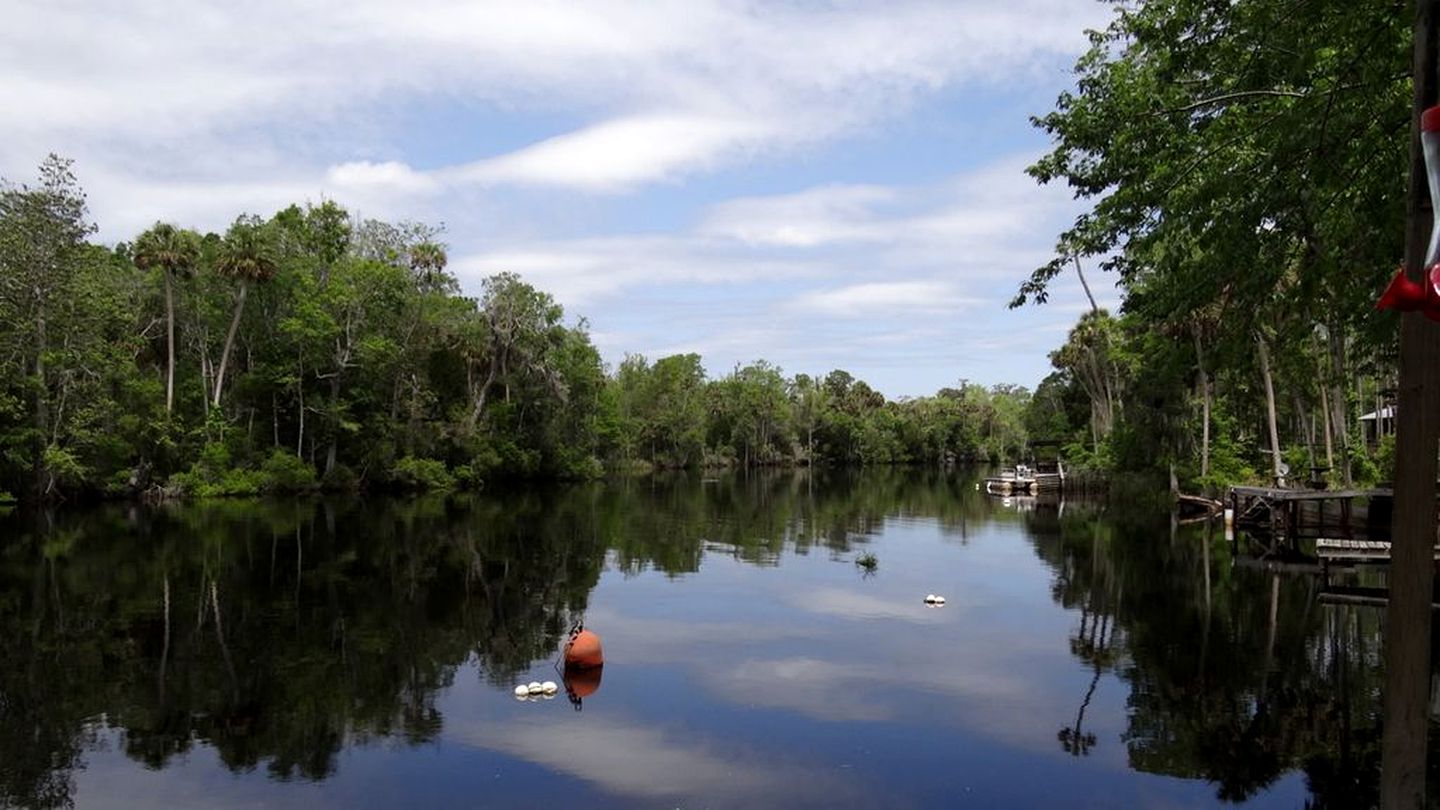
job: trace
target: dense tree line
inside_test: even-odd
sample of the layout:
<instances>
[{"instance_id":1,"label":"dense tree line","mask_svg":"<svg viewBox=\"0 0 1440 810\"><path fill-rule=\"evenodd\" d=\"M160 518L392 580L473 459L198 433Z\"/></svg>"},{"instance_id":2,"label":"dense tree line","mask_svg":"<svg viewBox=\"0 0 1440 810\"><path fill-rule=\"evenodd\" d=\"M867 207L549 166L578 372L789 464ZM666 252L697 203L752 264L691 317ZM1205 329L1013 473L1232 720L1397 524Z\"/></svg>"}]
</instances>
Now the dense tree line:
<instances>
[{"instance_id":1,"label":"dense tree line","mask_svg":"<svg viewBox=\"0 0 1440 810\"><path fill-rule=\"evenodd\" d=\"M475 298L462 294L435 227L357 219L333 201L287 207L267 219L243 214L223 234L201 233L163 222L114 247L95 244L83 193L68 161L53 157L41 165L37 184L0 187L0 491L46 498L78 492L97 494L239 494L278 490L473 486L498 477L593 477L609 469L806 464L942 463L968 459L1018 459L1025 450L1026 389L962 384L927 398L891 401L844 371L788 377L763 360L708 380L698 355L626 359L608 371L581 321L571 321L551 296L506 273L485 279Z\"/></svg>"},{"instance_id":2,"label":"dense tree line","mask_svg":"<svg viewBox=\"0 0 1440 810\"><path fill-rule=\"evenodd\" d=\"M1077 86L1034 123L1053 138L1054 148L1029 169L1040 182L1063 182L1094 205L1059 237L1055 258L1022 285L1014 304L1044 300L1055 277L1097 266L1115 277L1125 300L1118 314L1092 307L1052 357L1056 372L1037 389L1029 425L1069 437L1069 456L1102 467L1176 472L1181 478L1206 487L1244 479L1307 478L1314 467L1343 483L1388 479L1394 442L1384 419L1367 443L1358 418L1389 405L1396 385L1398 318L1372 307L1402 257L1411 100L1409 4L1320 0L1298 8L1287 0L1116 2L1113 23L1091 34L1091 49L1077 62Z\"/></svg>"}]
</instances>

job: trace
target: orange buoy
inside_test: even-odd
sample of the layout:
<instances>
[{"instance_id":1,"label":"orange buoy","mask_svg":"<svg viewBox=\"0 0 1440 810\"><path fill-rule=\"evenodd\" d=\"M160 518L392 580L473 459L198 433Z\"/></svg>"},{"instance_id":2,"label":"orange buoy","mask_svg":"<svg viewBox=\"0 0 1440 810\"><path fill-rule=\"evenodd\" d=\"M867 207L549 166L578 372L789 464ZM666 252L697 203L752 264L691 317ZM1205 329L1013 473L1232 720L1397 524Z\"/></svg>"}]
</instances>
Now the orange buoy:
<instances>
[{"instance_id":1,"label":"orange buoy","mask_svg":"<svg viewBox=\"0 0 1440 810\"><path fill-rule=\"evenodd\" d=\"M576 668L585 669L603 666L603 654L599 636L591 631L584 629L578 629L571 635L564 648L564 659L566 668Z\"/></svg>"}]
</instances>

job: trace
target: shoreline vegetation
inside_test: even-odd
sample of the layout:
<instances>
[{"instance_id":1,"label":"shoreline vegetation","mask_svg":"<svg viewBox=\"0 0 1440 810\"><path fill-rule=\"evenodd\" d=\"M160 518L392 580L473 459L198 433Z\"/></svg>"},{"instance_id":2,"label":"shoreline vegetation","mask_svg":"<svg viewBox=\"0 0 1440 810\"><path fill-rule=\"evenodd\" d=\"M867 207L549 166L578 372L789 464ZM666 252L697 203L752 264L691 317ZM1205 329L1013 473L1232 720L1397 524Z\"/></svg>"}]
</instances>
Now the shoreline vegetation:
<instances>
[{"instance_id":1,"label":"shoreline vegetation","mask_svg":"<svg viewBox=\"0 0 1440 810\"><path fill-rule=\"evenodd\" d=\"M0 476L0 490L25 499L214 497L314 491L474 489L496 480L596 478L607 473L694 468L947 463L1017 459L1026 449L1030 393L1019 386L960 383L928 397L891 401L844 370L789 376L763 359L709 379L696 353L650 359L632 354L608 369L590 339L586 320L569 318L550 295L507 273L485 278L476 297L462 296L436 227L356 219L334 202L290 206L265 219L243 214L223 233L201 233L163 222L113 247L93 243L83 193L68 161L51 155L40 168L37 184L0 187Z\"/></svg>"},{"instance_id":2,"label":"shoreline vegetation","mask_svg":"<svg viewBox=\"0 0 1440 810\"><path fill-rule=\"evenodd\" d=\"M1077 85L1034 122L1053 144L1028 170L1039 183L1064 182L1090 207L1057 240L1054 257L1020 286L1011 306L1045 302L1058 278L1075 273L1089 304L1050 359L1055 370L1034 389L959 383L927 397L890 400L847 371L789 375L762 359L709 378L697 354L625 358L607 369L580 319L512 273L491 276L468 298L449 269L439 228L356 218L332 200L291 206L265 218L243 214L223 233L200 233L164 222L113 246L95 244L82 190L67 160L51 155L32 184L0 185L0 494L0 498L182 497L313 490L473 488L501 480L593 478L611 472L696 468L1024 461L1045 441L1074 471L1148 479L1164 490L1214 494L1235 483L1376 484L1393 476L1398 347L1394 316L1372 306L1402 255L1411 89L1409 23L1383 4L1326 4L1323 15L1294 15L1288 3L1258 0L1241 4L1145 3L1117 14L1076 64ZM1095 299L1086 268L1115 283L1122 302L1113 314Z\"/></svg>"},{"instance_id":3,"label":"shoreline vegetation","mask_svg":"<svg viewBox=\"0 0 1440 810\"><path fill-rule=\"evenodd\" d=\"M1076 61L1074 89L1060 94L1052 111L1031 120L1051 141L1051 148L1027 169L1039 183L1065 183L1084 210L1058 238L1052 258L1020 286L1010 306L1045 302L1059 280L1077 280L1089 306L1051 359L1058 371L1038 386L1032 402L1057 414L1055 424L1032 418L1032 435L1067 436L1070 462L1107 470L1148 471L1187 491L1214 494L1235 483L1367 486L1392 479L1395 461L1394 406L1398 388L1398 315L1374 307L1405 253L1405 204L1411 156L1413 21L1390 4L1323 2L1297 16L1292 3L1270 0L1218 4L1184 1L1117 4L1109 26L1089 32L1090 49ZM1096 276L1115 283L1121 303L1115 314L1098 305L1090 287Z\"/></svg>"}]
</instances>

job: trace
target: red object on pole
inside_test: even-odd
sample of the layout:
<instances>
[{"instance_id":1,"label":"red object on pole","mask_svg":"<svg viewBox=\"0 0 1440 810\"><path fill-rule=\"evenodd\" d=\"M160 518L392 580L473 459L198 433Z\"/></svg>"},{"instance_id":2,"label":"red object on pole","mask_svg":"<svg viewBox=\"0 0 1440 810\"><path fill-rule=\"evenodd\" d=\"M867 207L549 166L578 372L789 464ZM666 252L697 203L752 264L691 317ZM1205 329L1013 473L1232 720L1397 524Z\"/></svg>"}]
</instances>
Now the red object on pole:
<instances>
[{"instance_id":1,"label":"red object on pole","mask_svg":"<svg viewBox=\"0 0 1440 810\"><path fill-rule=\"evenodd\" d=\"M1432 223L1430 239L1422 266L1425 269L1420 282L1409 280L1403 265L1376 303L1376 309L1404 312L1420 312L1433 321L1440 321L1440 218L1435 218ZM1440 106L1432 106L1423 111L1420 122L1420 136L1432 209L1440 212Z\"/></svg>"}]
</instances>

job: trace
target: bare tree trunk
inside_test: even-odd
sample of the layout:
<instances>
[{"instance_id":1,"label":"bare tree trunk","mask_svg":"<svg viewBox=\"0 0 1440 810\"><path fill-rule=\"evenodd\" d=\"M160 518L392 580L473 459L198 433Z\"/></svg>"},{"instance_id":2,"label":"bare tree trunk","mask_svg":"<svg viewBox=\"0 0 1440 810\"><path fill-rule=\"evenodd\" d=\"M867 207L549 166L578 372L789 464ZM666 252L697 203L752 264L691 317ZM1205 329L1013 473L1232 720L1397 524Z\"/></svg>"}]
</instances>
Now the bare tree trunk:
<instances>
[{"instance_id":1,"label":"bare tree trunk","mask_svg":"<svg viewBox=\"0 0 1440 810\"><path fill-rule=\"evenodd\" d=\"M173 410L175 365L175 328L172 274L167 266L164 272L165 298L167 325L167 366L166 389L166 415L170 414Z\"/></svg>"},{"instance_id":2,"label":"bare tree trunk","mask_svg":"<svg viewBox=\"0 0 1440 810\"><path fill-rule=\"evenodd\" d=\"M335 467L338 453L338 442L340 427L340 420L338 408L338 401L341 387L340 378L340 373L338 370L331 379L330 390L330 406L332 410L332 420L330 441L326 454L326 461L324 471L324 475L330 475Z\"/></svg>"},{"instance_id":3,"label":"bare tree trunk","mask_svg":"<svg viewBox=\"0 0 1440 810\"><path fill-rule=\"evenodd\" d=\"M1292 392L1292 431L1297 441L1303 441L1306 447L1308 465L1313 468L1315 464L1315 459L1313 435L1306 427L1306 408L1298 390Z\"/></svg>"},{"instance_id":4,"label":"bare tree trunk","mask_svg":"<svg viewBox=\"0 0 1440 810\"><path fill-rule=\"evenodd\" d=\"M1428 704L1430 680L1431 602L1433 595L1433 550L1436 539L1435 523L1437 446L1440 441L1440 421L1433 417L1440 407L1440 328L1416 311L1401 316L1396 455L1391 560L1388 574L1391 593L1386 615L1384 660L1385 672L1381 789L1382 808L1423 808L1426 803ZM1410 169L1407 201L1405 269L1412 282L1423 282L1425 254L1434 213L1427 198L1425 166L1418 128L1420 114L1437 100L1437 36L1440 32L1440 0L1416 0L1413 28L1414 54L1414 105L1410 130Z\"/></svg>"},{"instance_id":5,"label":"bare tree trunk","mask_svg":"<svg viewBox=\"0 0 1440 810\"><path fill-rule=\"evenodd\" d=\"M300 373L297 377L297 419L298 425L296 447L296 458L303 458L305 426L305 407L303 387L304 367L302 356L299 363Z\"/></svg>"},{"instance_id":6,"label":"bare tree trunk","mask_svg":"<svg viewBox=\"0 0 1440 810\"><path fill-rule=\"evenodd\" d=\"M1092 294L1089 286L1082 269L1078 256L1072 256L1072 260L1074 264L1080 282L1094 313L1098 315L1100 310Z\"/></svg>"},{"instance_id":7,"label":"bare tree trunk","mask_svg":"<svg viewBox=\"0 0 1440 810\"><path fill-rule=\"evenodd\" d=\"M1329 332L1332 368L1331 383L1332 426L1339 440L1341 469L1344 481L1347 486L1353 483L1353 476L1350 455L1349 425L1347 412L1345 379L1347 362L1345 355L1344 338L1338 329L1331 328Z\"/></svg>"},{"instance_id":8,"label":"bare tree trunk","mask_svg":"<svg viewBox=\"0 0 1440 810\"><path fill-rule=\"evenodd\" d=\"M199 379L202 386L202 414L208 419L212 391L210 385L210 365L208 355L208 335L201 334L200 339L199 350L200 372Z\"/></svg>"},{"instance_id":9,"label":"bare tree trunk","mask_svg":"<svg viewBox=\"0 0 1440 810\"><path fill-rule=\"evenodd\" d=\"M1210 455L1210 429L1211 393L1209 376L1206 369L1202 344L1198 330L1194 334L1198 370L1202 395L1202 428L1201 469L1200 474L1202 478L1208 475Z\"/></svg>"},{"instance_id":10,"label":"bare tree trunk","mask_svg":"<svg viewBox=\"0 0 1440 810\"><path fill-rule=\"evenodd\" d=\"M45 462L45 449L46 438L49 433L49 411L47 373L45 363L45 356L48 351L47 322L44 292L38 285L35 290L36 302L35 358L33 366L36 380L34 408L34 416L36 428L34 467L34 483L36 495L43 495L46 488L47 472Z\"/></svg>"},{"instance_id":11,"label":"bare tree trunk","mask_svg":"<svg viewBox=\"0 0 1440 810\"><path fill-rule=\"evenodd\" d=\"M1267 422L1271 453L1273 481L1278 485L1282 479L1280 446L1278 440L1278 432L1272 370L1270 366L1268 348L1264 335L1257 332L1258 357L1266 394Z\"/></svg>"},{"instance_id":12,"label":"bare tree trunk","mask_svg":"<svg viewBox=\"0 0 1440 810\"><path fill-rule=\"evenodd\" d=\"M498 366L492 360L487 378L480 388L477 395L468 421L469 429L473 432L477 426L483 411L488 394L497 376Z\"/></svg>"},{"instance_id":13,"label":"bare tree trunk","mask_svg":"<svg viewBox=\"0 0 1440 810\"><path fill-rule=\"evenodd\" d=\"M248 291L248 282L242 281L240 287L232 320L228 330L216 379L214 391L213 404L216 408L220 406L226 372L234 341L241 318Z\"/></svg>"},{"instance_id":14,"label":"bare tree trunk","mask_svg":"<svg viewBox=\"0 0 1440 810\"><path fill-rule=\"evenodd\" d=\"M1332 435L1333 429L1326 383L1319 386L1321 398L1321 408L1323 419L1326 465L1332 470L1334 469L1334 459Z\"/></svg>"}]
</instances>

